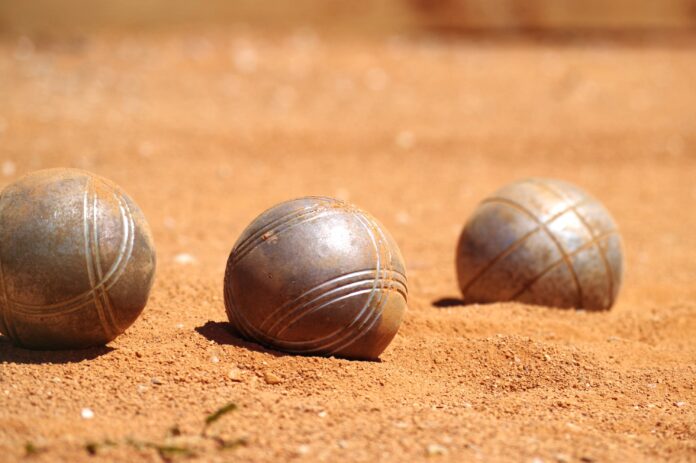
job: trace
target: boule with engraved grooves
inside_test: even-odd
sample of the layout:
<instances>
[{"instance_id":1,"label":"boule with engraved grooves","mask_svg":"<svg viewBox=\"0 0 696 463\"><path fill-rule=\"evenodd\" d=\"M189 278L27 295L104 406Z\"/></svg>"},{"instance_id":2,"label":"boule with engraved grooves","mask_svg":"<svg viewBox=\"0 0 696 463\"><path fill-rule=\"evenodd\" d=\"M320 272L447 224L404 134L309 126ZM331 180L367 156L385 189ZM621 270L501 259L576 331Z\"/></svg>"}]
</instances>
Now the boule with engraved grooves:
<instances>
[{"instance_id":1,"label":"boule with engraved grooves","mask_svg":"<svg viewBox=\"0 0 696 463\"><path fill-rule=\"evenodd\" d=\"M574 308L590 310L607 310L613 305L621 285L623 268L622 245L616 224L609 213L600 202L576 186L560 180L540 178L531 178L506 185L481 203L466 224L459 239L456 256L458 279L465 303L480 303L514 301L564 308Z\"/></svg>"},{"instance_id":2,"label":"boule with engraved grooves","mask_svg":"<svg viewBox=\"0 0 696 463\"><path fill-rule=\"evenodd\" d=\"M275 349L298 354L333 356L355 359L376 359L393 339L401 323L407 302L407 284L403 259L395 242L381 224L368 214L349 204L327 197L306 197L279 204L264 212L251 223L238 239L228 259L224 283L226 311L233 328L243 337Z\"/></svg>"},{"instance_id":3,"label":"boule with engraved grooves","mask_svg":"<svg viewBox=\"0 0 696 463\"><path fill-rule=\"evenodd\" d=\"M115 184L99 176L78 169L50 169L33 172L6 187L0 195L0 331L18 346L37 349L70 349L104 345L120 334L134 322L146 304L155 273L155 252L149 228L138 206Z\"/></svg>"}]
</instances>

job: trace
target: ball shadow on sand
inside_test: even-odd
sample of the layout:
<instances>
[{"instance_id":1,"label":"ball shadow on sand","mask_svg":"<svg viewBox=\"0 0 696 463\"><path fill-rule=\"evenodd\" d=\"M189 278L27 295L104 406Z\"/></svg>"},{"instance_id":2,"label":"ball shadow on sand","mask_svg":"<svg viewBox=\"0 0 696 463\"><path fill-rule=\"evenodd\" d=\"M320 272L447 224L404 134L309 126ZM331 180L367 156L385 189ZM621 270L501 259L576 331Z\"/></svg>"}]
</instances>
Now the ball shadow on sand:
<instances>
[{"instance_id":1,"label":"ball shadow on sand","mask_svg":"<svg viewBox=\"0 0 696 463\"><path fill-rule=\"evenodd\" d=\"M92 360L114 351L114 348L107 346L103 346L71 350L32 350L14 346L5 336L0 335L0 363L5 362L19 364L61 364L76 363L87 360Z\"/></svg>"},{"instance_id":2,"label":"ball shadow on sand","mask_svg":"<svg viewBox=\"0 0 696 463\"><path fill-rule=\"evenodd\" d=\"M432 305L438 308L445 308L458 307L467 305L462 299L455 297L445 297L432 301Z\"/></svg>"},{"instance_id":3,"label":"ball shadow on sand","mask_svg":"<svg viewBox=\"0 0 696 463\"><path fill-rule=\"evenodd\" d=\"M282 357L293 356L327 358L326 356L307 354L303 354L287 353L267 348L259 344L244 340L234 329L230 323L226 322L220 322L208 321L203 325L195 328L195 331L207 339L221 345L230 345L247 349L252 351L270 354L276 357ZM382 363L382 359L353 359L337 356L336 358L349 361Z\"/></svg>"},{"instance_id":4,"label":"ball shadow on sand","mask_svg":"<svg viewBox=\"0 0 696 463\"><path fill-rule=\"evenodd\" d=\"M234 329L228 322L222 322L208 321L203 325L195 328L195 331L207 339L221 345L231 345L258 352L267 353L277 357L282 357L290 355L285 353L266 348L259 344L244 340Z\"/></svg>"}]
</instances>

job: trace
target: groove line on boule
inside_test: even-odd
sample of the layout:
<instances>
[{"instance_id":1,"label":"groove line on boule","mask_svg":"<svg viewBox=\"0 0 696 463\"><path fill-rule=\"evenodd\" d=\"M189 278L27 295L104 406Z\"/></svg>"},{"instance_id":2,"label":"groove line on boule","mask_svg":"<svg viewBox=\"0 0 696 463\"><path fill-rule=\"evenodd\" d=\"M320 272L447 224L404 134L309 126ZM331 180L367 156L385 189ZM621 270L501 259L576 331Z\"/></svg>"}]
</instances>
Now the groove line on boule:
<instances>
[{"instance_id":1,"label":"groove line on boule","mask_svg":"<svg viewBox=\"0 0 696 463\"><path fill-rule=\"evenodd\" d=\"M522 212L533 220L538 224L542 226L542 229L555 245L561 256L568 266L576 286L577 290L578 303L577 306L582 307L583 305L582 288L580 284L579 279L570 259L561 244L553 233L548 227L546 223L539 220L530 210L514 201L504 198L494 198L495 202L505 204ZM489 202L494 202L493 199Z\"/></svg>"},{"instance_id":2,"label":"groove line on boule","mask_svg":"<svg viewBox=\"0 0 696 463\"><path fill-rule=\"evenodd\" d=\"M333 352L338 352L353 344L363 336L370 332L375 325L380 319L389 298L382 283L380 290L380 298L370 314L357 329L356 335L345 340L343 344L333 349ZM384 254L385 267L384 271L392 274L392 256L387 237L377 222L366 214L359 214L371 225L372 231L380 235L379 241L380 245L380 249Z\"/></svg>"},{"instance_id":3,"label":"groove line on boule","mask_svg":"<svg viewBox=\"0 0 696 463\"><path fill-rule=\"evenodd\" d=\"M294 217L282 223L272 230L274 236L278 236L280 233L299 225L314 221L325 216L336 214L337 212L330 209L322 208ZM270 230L263 234L252 243L251 243L242 250L235 253L234 259L234 263L237 263L256 248L259 244L265 242L264 235L272 231Z\"/></svg>"},{"instance_id":4,"label":"groove line on boule","mask_svg":"<svg viewBox=\"0 0 696 463\"><path fill-rule=\"evenodd\" d=\"M585 216L578 211L578 207L584 203L580 202L569 207L588 232L591 238L593 238L592 242L596 244L597 249L601 259L602 259L607 277L608 289L608 299L613 300L614 277L612 270L604 250L599 243L594 237L599 236L586 220ZM566 202L566 204L570 203L570 199L566 194L547 184L536 180L530 180L530 182L554 194Z\"/></svg>"},{"instance_id":5,"label":"groove line on boule","mask_svg":"<svg viewBox=\"0 0 696 463\"><path fill-rule=\"evenodd\" d=\"M327 209L327 204L318 204L305 207L305 208L294 210L286 214L271 221L252 233L241 242L236 245L233 250L233 254L236 255L242 253L246 254L246 248L255 247L259 241L263 241L263 236L276 227L298 218L304 216Z\"/></svg>"},{"instance_id":6,"label":"groove line on boule","mask_svg":"<svg viewBox=\"0 0 696 463\"><path fill-rule=\"evenodd\" d=\"M129 209L124 201L119 204L122 217L124 220L124 238L121 243L117 258L107 273L103 280L98 283L94 288L99 288L103 286L107 291L113 287L119 280L124 271L131 256L134 244L135 232L135 224ZM32 316L58 316L68 314L83 308L93 302L95 289L91 289L87 292L62 302L47 305L39 306L13 302L16 311L25 315Z\"/></svg>"},{"instance_id":7,"label":"groove line on boule","mask_svg":"<svg viewBox=\"0 0 696 463\"><path fill-rule=\"evenodd\" d=\"M89 283L99 321L105 334L110 337L110 328L106 320L103 308L100 300L95 288L96 283L95 278L94 259L92 255L93 250L92 248L93 244L91 238L92 223L90 225L90 204L91 186L92 182L88 179L86 182L83 203L83 225L85 253L85 258Z\"/></svg>"},{"instance_id":8,"label":"groove line on boule","mask_svg":"<svg viewBox=\"0 0 696 463\"><path fill-rule=\"evenodd\" d=\"M543 226L537 223L537 226L508 246L485 265L469 281L462 290L462 293L465 294L472 288L479 279L495 266L495 264L513 253L528 241L532 236L541 231ZM572 208L566 208L547 219L542 223L547 225L552 223L555 220L564 215L572 210ZM480 203L483 204L491 204L500 203L499 199L507 201L503 198L488 198ZM577 203L575 206L576 207L587 202L584 200Z\"/></svg>"},{"instance_id":9,"label":"groove line on boule","mask_svg":"<svg viewBox=\"0 0 696 463\"><path fill-rule=\"evenodd\" d=\"M375 303L371 303L369 308L364 316L358 317L354 320L342 336L325 347L331 354L335 354L351 344L365 333L364 328L370 325L370 321L378 316L386 298L384 287L384 279L380 275L387 269L383 266L389 266L390 256L388 254L387 243L381 235L377 236L376 228L375 223L370 220L366 215L359 211L355 211L355 215L368 232L374 239L376 252L379 257L378 274L379 289Z\"/></svg>"},{"instance_id":10,"label":"groove line on boule","mask_svg":"<svg viewBox=\"0 0 696 463\"><path fill-rule=\"evenodd\" d=\"M523 294L528 290L541 278L564 262L562 257L551 264L527 283L527 284L508 300L513 300ZM598 242L618 233L615 229L599 235L591 241L587 242L572 252L567 255L571 258L589 249L598 244Z\"/></svg>"},{"instance_id":11,"label":"groove line on boule","mask_svg":"<svg viewBox=\"0 0 696 463\"><path fill-rule=\"evenodd\" d=\"M305 306L334 292L352 285L359 283L372 281L377 277L374 269L370 269L348 273L329 280L306 291L297 297L283 305L274 311L259 325L259 329L265 332L272 333L277 329L278 325L282 325L283 321L288 317L296 313ZM293 308L297 303L309 296L313 296L313 298ZM317 295L312 294L325 288L332 287L327 291L322 292ZM398 283L405 287L405 285L400 279L396 279ZM271 326L267 327L268 321L275 320ZM335 288L331 286L341 282L341 285ZM279 313L283 315L278 317ZM288 307L292 307L289 311Z\"/></svg>"},{"instance_id":12,"label":"groove line on boule","mask_svg":"<svg viewBox=\"0 0 696 463\"><path fill-rule=\"evenodd\" d=\"M21 343L21 341L18 336L13 322L12 315L10 312L12 307L7 291L5 279L5 274L2 261L2 253L0 248L0 282L4 306L2 311L5 328L6 328L8 337L15 340L16 342ZM4 190L0 195L0 204L2 204L2 199L4 194ZM2 243L0 243L1 248Z\"/></svg>"},{"instance_id":13,"label":"groove line on boule","mask_svg":"<svg viewBox=\"0 0 696 463\"><path fill-rule=\"evenodd\" d=\"M299 307L288 312L287 316L283 317L281 321L269 329L267 333L273 336L280 336L292 325L302 318L354 293L356 288L367 285L371 286L375 279L371 278L349 283L321 294ZM405 292L403 288L398 285L402 284L383 277L379 283L384 285L384 290L389 289L395 291L404 296ZM327 301L323 301L328 297L332 297ZM289 321L286 319L292 317Z\"/></svg>"},{"instance_id":14,"label":"groove line on boule","mask_svg":"<svg viewBox=\"0 0 696 463\"><path fill-rule=\"evenodd\" d=\"M360 322L363 316L369 317L370 313L370 307L376 291L378 282L376 278L370 290L370 294L362 308L351 323L336 332L324 337L338 337L338 339L332 339L324 344L316 346L317 340L304 341L302 346L298 345L288 348L295 352L302 353L309 353L325 351L329 347L343 341L345 337L351 334L355 324ZM376 267L374 271L378 276L381 266L381 261L380 250L376 238L360 218L358 214L352 214L366 229L375 249L376 263ZM244 321L248 329L252 331L256 331L259 335L260 339L266 339L266 344L275 344L282 347L283 341L267 337L264 333L259 333L245 318L243 314L239 313L240 318Z\"/></svg>"}]
</instances>

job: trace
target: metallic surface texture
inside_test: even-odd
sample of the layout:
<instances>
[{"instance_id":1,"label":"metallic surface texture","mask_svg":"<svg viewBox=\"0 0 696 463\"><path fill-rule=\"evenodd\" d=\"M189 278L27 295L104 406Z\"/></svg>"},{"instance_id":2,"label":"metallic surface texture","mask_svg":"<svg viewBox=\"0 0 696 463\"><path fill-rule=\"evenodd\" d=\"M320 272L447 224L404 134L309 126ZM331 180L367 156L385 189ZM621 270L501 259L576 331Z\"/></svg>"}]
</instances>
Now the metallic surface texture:
<instances>
[{"instance_id":1,"label":"metallic surface texture","mask_svg":"<svg viewBox=\"0 0 696 463\"><path fill-rule=\"evenodd\" d=\"M482 202L466 224L459 240L456 257L458 279L465 303L478 303L515 301L548 306L594 310L610 309L616 298L622 281L622 244L616 225L607 210L596 200L580 189L566 182L550 179L532 178L507 185Z\"/></svg>"},{"instance_id":2,"label":"metallic surface texture","mask_svg":"<svg viewBox=\"0 0 696 463\"><path fill-rule=\"evenodd\" d=\"M81 348L106 344L120 334L136 320L146 303L155 272L155 253L149 229L144 217L133 201L110 181L84 171L71 169L49 169L31 173L5 188L0 197L0 331L19 346L41 349Z\"/></svg>"},{"instance_id":3,"label":"metallic surface texture","mask_svg":"<svg viewBox=\"0 0 696 463\"><path fill-rule=\"evenodd\" d=\"M275 349L301 354L330 355L359 359L376 359L395 336L406 308L407 288L403 259L395 242L379 223L369 215L352 206L334 199L321 197L308 197L281 203L264 212L250 224L237 241L229 257L224 281L226 310L232 325L244 337Z\"/></svg>"}]
</instances>

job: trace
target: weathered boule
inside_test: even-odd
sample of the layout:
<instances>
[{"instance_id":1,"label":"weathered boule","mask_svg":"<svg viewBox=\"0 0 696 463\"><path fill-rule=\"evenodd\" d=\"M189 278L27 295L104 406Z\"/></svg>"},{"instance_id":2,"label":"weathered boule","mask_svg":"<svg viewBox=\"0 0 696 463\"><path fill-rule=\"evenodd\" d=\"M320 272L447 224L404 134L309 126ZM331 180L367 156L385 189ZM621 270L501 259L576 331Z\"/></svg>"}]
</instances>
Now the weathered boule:
<instances>
[{"instance_id":1,"label":"weathered boule","mask_svg":"<svg viewBox=\"0 0 696 463\"><path fill-rule=\"evenodd\" d=\"M275 349L301 354L332 355L357 359L376 359L395 336L406 308L407 284L403 260L395 241L373 217L352 206L332 198L308 197L282 203L264 212L251 223L239 238L229 257L224 280L226 309L230 322L239 334L246 338Z\"/></svg>"},{"instance_id":2,"label":"weathered boule","mask_svg":"<svg viewBox=\"0 0 696 463\"><path fill-rule=\"evenodd\" d=\"M155 273L155 253L149 228L137 205L112 182L87 172L74 169L48 169L34 172L7 186L0 195L0 331L19 346L40 349L69 349L103 345L114 339L134 322L145 306Z\"/></svg>"},{"instance_id":3,"label":"weathered boule","mask_svg":"<svg viewBox=\"0 0 696 463\"><path fill-rule=\"evenodd\" d=\"M559 180L532 178L507 185L482 202L464 227L459 240L456 256L458 279L465 303L516 301L548 306L594 310L610 309L616 298L622 281L622 244L616 225L607 210L595 199L577 187Z\"/></svg>"}]
</instances>

